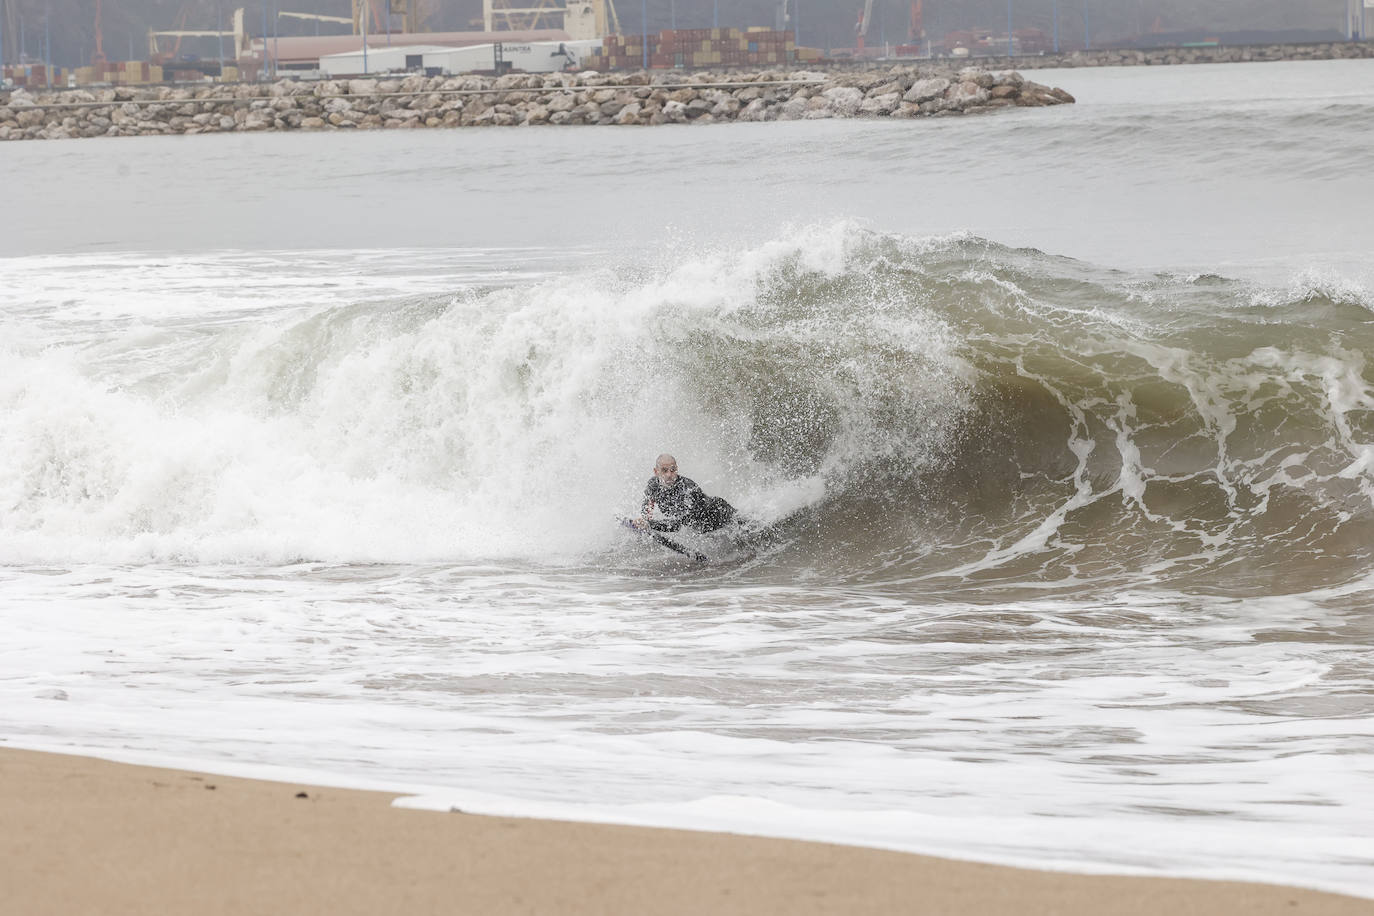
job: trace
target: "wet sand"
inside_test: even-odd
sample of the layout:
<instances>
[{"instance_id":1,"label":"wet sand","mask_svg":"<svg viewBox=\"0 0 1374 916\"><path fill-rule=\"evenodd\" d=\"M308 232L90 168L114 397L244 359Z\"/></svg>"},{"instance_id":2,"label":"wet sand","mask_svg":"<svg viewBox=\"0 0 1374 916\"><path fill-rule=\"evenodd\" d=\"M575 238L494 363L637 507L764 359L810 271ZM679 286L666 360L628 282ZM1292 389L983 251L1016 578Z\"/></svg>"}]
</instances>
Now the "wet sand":
<instances>
[{"instance_id":1,"label":"wet sand","mask_svg":"<svg viewBox=\"0 0 1374 916\"><path fill-rule=\"evenodd\" d=\"M853 913L1101 916L1106 913L1174 916L1230 914L1372 914L1374 901L1277 886L1192 880L1083 876L991 866L869 849L721 834L438 813L392 808L392 794L258 781L0 748L0 912L19 914L406 914L770 914Z\"/></svg>"}]
</instances>

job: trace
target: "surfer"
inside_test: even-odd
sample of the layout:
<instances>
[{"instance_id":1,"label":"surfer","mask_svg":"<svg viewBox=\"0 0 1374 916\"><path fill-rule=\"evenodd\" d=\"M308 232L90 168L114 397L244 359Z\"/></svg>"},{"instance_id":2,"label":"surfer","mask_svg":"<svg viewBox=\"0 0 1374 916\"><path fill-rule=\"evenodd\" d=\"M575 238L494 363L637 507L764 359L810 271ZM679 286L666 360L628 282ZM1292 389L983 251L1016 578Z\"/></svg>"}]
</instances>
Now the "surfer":
<instances>
[{"instance_id":1,"label":"surfer","mask_svg":"<svg viewBox=\"0 0 1374 916\"><path fill-rule=\"evenodd\" d=\"M735 509L721 497L708 497L693 480L679 475L676 458L666 453L658 456L653 469L653 476L646 485L641 516L631 522L639 530L677 531L684 525L703 533L719 530L735 517ZM651 518L656 507L664 515L664 520Z\"/></svg>"}]
</instances>

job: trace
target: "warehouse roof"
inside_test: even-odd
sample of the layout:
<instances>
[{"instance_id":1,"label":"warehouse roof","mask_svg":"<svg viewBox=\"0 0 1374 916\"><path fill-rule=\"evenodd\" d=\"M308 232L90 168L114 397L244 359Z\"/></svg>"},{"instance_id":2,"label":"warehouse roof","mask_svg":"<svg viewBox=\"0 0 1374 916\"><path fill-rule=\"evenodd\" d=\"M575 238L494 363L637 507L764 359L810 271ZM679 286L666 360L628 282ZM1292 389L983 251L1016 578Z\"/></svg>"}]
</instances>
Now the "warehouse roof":
<instances>
[{"instance_id":1,"label":"warehouse roof","mask_svg":"<svg viewBox=\"0 0 1374 916\"><path fill-rule=\"evenodd\" d=\"M477 32L392 33L389 37L391 46L418 45L461 47L499 42L510 43L525 43L539 41L567 41L571 39L566 31L559 29L521 31ZM274 57L281 64L317 63L322 56L362 51L362 38L358 35L270 37L267 42L269 57ZM371 33L368 37L369 50L386 48L388 41L387 33Z\"/></svg>"}]
</instances>

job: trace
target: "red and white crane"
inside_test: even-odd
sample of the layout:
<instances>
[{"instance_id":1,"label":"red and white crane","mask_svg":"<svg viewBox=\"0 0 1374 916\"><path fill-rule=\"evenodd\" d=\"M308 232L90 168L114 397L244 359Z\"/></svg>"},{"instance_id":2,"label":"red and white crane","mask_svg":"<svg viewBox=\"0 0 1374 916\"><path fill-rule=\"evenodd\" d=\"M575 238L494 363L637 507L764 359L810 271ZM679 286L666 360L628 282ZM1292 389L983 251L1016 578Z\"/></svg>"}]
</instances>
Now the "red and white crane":
<instances>
[{"instance_id":1,"label":"red and white crane","mask_svg":"<svg viewBox=\"0 0 1374 916\"><path fill-rule=\"evenodd\" d=\"M874 0L865 0L865 5L859 16L858 22L856 24L856 49L861 52L865 49L865 40L872 14Z\"/></svg>"}]
</instances>

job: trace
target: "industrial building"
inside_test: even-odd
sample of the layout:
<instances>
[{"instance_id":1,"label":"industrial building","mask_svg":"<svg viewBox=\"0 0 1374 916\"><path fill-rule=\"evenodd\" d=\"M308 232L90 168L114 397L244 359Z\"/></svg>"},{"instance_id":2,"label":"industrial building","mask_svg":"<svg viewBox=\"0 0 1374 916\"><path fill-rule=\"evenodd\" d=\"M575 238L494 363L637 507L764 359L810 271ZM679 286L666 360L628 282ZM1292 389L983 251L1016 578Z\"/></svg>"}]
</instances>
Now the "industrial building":
<instances>
[{"instance_id":1,"label":"industrial building","mask_svg":"<svg viewBox=\"0 0 1374 916\"><path fill-rule=\"evenodd\" d=\"M268 67L280 71L324 69L321 62L328 57L349 54L362 54L365 40L369 54L387 54L388 50L412 47L441 48L461 48L491 44L495 41L517 45L535 42L566 42L571 40L567 32L560 29L542 29L529 31L404 33L359 35L303 36L268 38L265 43L255 38L250 42L247 55L255 60L266 60Z\"/></svg>"},{"instance_id":2,"label":"industrial building","mask_svg":"<svg viewBox=\"0 0 1374 916\"><path fill-rule=\"evenodd\" d=\"M425 45L381 47L324 56L319 59L319 69L330 77L362 75L396 71L422 71L433 74L450 74L515 70L532 73L557 71L581 67L583 59L602 50L601 40L513 42L505 40L506 33L502 33L503 41L459 47Z\"/></svg>"},{"instance_id":3,"label":"industrial building","mask_svg":"<svg viewBox=\"0 0 1374 916\"><path fill-rule=\"evenodd\" d=\"M281 10L269 21L265 11L260 35L250 35L253 24L238 7L218 29L187 28L185 7L172 28L148 31L148 64L161 70L146 69L173 79L216 77L224 79L326 69L321 60L342 55L368 53L367 72L410 68L404 59L425 53L441 54L443 49L487 48L470 56L475 59L493 55L496 42L513 50L531 44L563 45L579 58L589 42L599 47L603 37L619 27L612 0L483 0L484 31L427 32L414 0L351 0L351 17ZM121 82L129 68L106 60L101 47L101 0L95 0L94 9L97 46L90 65L77 71L79 82ZM348 27L346 34L278 35L280 23L302 21L329 28ZM218 42L218 56L185 54L182 49L196 43ZM525 70L525 63L512 65Z\"/></svg>"}]
</instances>

